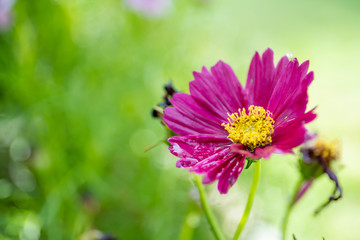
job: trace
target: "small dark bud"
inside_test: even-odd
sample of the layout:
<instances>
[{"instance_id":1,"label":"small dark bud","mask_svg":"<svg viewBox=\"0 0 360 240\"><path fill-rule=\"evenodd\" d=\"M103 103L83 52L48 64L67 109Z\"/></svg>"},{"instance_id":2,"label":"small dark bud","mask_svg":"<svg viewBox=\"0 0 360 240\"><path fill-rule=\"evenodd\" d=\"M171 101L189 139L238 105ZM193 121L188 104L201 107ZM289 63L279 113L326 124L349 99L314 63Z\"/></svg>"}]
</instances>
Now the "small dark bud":
<instances>
[{"instance_id":1,"label":"small dark bud","mask_svg":"<svg viewBox=\"0 0 360 240\"><path fill-rule=\"evenodd\" d=\"M167 95L171 97L177 92L174 88L171 82L170 82L166 84L165 84L164 88L166 92Z\"/></svg>"},{"instance_id":2,"label":"small dark bud","mask_svg":"<svg viewBox=\"0 0 360 240\"><path fill-rule=\"evenodd\" d=\"M154 109L152 109L151 113L152 117L156 118L159 117L159 113Z\"/></svg>"},{"instance_id":3,"label":"small dark bud","mask_svg":"<svg viewBox=\"0 0 360 240\"><path fill-rule=\"evenodd\" d=\"M171 82L170 82L164 85L165 94L162 96L163 101L159 103L152 109L151 114L154 118L158 118L161 120L162 120L163 114L163 110L167 107L172 106L172 105L169 99L173 97L174 94L178 92L173 86Z\"/></svg>"},{"instance_id":4,"label":"small dark bud","mask_svg":"<svg viewBox=\"0 0 360 240\"><path fill-rule=\"evenodd\" d=\"M118 239L113 236L109 235L108 235L104 235L98 240L116 240Z\"/></svg>"},{"instance_id":5,"label":"small dark bud","mask_svg":"<svg viewBox=\"0 0 360 240\"><path fill-rule=\"evenodd\" d=\"M86 232L82 235L81 234L80 240L117 240L117 238L113 236L106 233L104 233L96 229L93 229Z\"/></svg>"}]
</instances>

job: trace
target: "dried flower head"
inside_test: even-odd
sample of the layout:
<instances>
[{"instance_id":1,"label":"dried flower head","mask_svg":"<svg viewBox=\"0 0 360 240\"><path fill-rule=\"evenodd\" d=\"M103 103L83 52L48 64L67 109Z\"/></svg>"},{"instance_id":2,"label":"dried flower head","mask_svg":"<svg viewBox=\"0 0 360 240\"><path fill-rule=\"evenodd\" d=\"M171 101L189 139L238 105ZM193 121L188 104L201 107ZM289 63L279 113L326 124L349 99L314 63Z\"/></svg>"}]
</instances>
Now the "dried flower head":
<instances>
[{"instance_id":1,"label":"dried flower head","mask_svg":"<svg viewBox=\"0 0 360 240\"><path fill-rule=\"evenodd\" d=\"M300 150L301 154L300 163L300 168L303 179L303 185L300 189L295 199L295 202L299 200L306 192L312 184L314 180L323 174L327 174L330 179L335 183L335 187L332 194L327 202L317 209L315 213L318 213L325 207L333 201L339 200L342 196L342 189L340 185L337 177L334 172L334 163L338 162L340 155L340 145L338 140L330 140L322 138L315 135L310 139L302 146Z\"/></svg>"}]
</instances>

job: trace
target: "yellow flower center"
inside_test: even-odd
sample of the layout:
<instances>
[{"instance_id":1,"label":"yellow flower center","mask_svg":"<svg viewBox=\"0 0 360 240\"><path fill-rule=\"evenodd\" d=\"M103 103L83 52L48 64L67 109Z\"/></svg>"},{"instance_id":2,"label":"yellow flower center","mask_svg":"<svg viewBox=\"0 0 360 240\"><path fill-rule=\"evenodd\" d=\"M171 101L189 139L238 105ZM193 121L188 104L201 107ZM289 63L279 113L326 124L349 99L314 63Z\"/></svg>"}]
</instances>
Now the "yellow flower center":
<instances>
[{"instance_id":1,"label":"yellow flower center","mask_svg":"<svg viewBox=\"0 0 360 240\"><path fill-rule=\"evenodd\" d=\"M264 146L270 144L272 141L271 135L274 131L274 121L272 117L272 113L259 106L255 106L251 105L248 109L248 114L245 108L239 109L238 112L232 113L231 116L228 112L228 123L222 123L222 125L229 133L228 137L235 143L239 143L251 149L255 149L257 147Z\"/></svg>"},{"instance_id":2,"label":"yellow flower center","mask_svg":"<svg viewBox=\"0 0 360 240\"><path fill-rule=\"evenodd\" d=\"M319 137L316 141L313 153L314 153L315 157L320 157L326 161L328 163L333 160L339 159L338 158L340 154L340 148L339 143L337 140L331 141L326 141L320 138Z\"/></svg>"}]
</instances>

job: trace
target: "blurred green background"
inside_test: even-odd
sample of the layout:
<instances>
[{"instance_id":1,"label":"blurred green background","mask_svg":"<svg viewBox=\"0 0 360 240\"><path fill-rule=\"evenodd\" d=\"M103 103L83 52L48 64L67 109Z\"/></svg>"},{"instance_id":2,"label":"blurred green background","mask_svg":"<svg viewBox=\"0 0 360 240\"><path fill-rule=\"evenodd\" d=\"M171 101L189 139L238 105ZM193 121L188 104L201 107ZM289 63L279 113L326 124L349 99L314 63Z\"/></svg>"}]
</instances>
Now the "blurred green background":
<instances>
[{"instance_id":1,"label":"blurred green background","mask_svg":"<svg viewBox=\"0 0 360 240\"><path fill-rule=\"evenodd\" d=\"M91 229L96 229L119 239L214 239L197 203L196 191L187 171L175 168L175 159L164 144L144 154L145 147L165 138L165 133L158 121L150 116L151 107L161 101L163 86L170 78L178 89L186 92L194 70L200 70L203 65L210 67L220 59L230 64L244 84L251 58L256 50L262 52L269 46L274 50L276 60L291 51L300 61L310 60L310 69L315 72L315 79L310 89L310 107L317 106L318 119L308 127L330 138L338 138L342 143L342 161L345 167L337 174L344 189L344 198L328 207L318 217L313 217L313 211L328 198L333 186L324 175L320 178L293 211L288 230L300 239L358 240L360 219L360 162L357 152L360 142L360 66L360 3L356 1L315 1L185 0L172 1L164 13L154 15L131 8L131 4L118 0L40 0L32 1L18 0L12 10L12 23L0 33L0 239L96 239L88 237ZM288 201L299 176L295 156L277 156L268 161L263 161L261 182L253 210L242 239L280 239L280 224ZM219 195L214 184L207 186L211 203L217 214L221 225L228 236L232 235L243 211L253 173L251 169L243 172L235 185L227 195Z\"/></svg>"}]
</instances>

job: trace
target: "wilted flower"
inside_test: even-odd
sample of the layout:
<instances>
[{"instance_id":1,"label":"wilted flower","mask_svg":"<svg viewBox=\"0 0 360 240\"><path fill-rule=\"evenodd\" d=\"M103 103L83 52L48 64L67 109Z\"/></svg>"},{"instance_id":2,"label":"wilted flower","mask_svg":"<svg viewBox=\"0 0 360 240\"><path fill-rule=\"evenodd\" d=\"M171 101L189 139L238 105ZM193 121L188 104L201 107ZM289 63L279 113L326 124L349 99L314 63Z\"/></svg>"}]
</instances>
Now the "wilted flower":
<instances>
[{"instance_id":1,"label":"wilted flower","mask_svg":"<svg viewBox=\"0 0 360 240\"><path fill-rule=\"evenodd\" d=\"M135 11L148 17L161 17L168 12L172 5L172 4L171 0L126 0L126 4Z\"/></svg>"},{"instance_id":2,"label":"wilted flower","mask_svg":"<svg viewBox=\"0 0 360 240\"><path fill-rule=\"evenodd\" d=\"M335 187L333 192L328 201L315 212L317 213L326 206L332 201L340 199L342 196L342 190L339 183L338 179L333 170L334 169L334 165L338 160L340 156L340 151L339 142L335 140L331 141L315 136L315 138L308 140L301 148L301 157L299 161L300 165L300 169L302 176L303 180L301 185L294 200L294 203L298 201L306 192L312 184L315 179L325 173L326 173L331 180L335 183Z\"/></svg>"},{"instance_id":3,"label":"wilted flower","mask_svg":"<svg viewBox=\"0 0 360 240\"><path fill-rule=\"evenodd\" d=\"M177 163L177 167L188 168L193 172L205 175L202 183L207 184L219 179L218 188L220 193L226 193L231 186L235 183L245 164L245 158L256 160L262 158L268 158L274 153L294 153L291 149L303 143L306 130L304 124L313 120L316 116L313 111L305 112L308 100L307 89L313 79L313 72L308 73L309 61L304 62L300 65L296 58L289 60L286 56L282 57L276 67L274 66L272 49L266 49L261 58L257 51L253 58L250 67L246 84L242 87L230 66L220 60L209 72L204 66L201 72L194 72L194 80L189 84L190 94L176 93L170 101L173 106L165 109L163 118L168 127L180 136L170 137L169 141L172 145L169 151L180 158Z\"/></svg>"},{"instance_id":4,"label":"wilted flower","mask_svg":"<svg viewBox=\"0 0 360 240\"><path fill-rule=\"evenodd\" d=\"M15 2L15 0L0 0L0 30L4 30L4 29L8 28L11 23L12 18L12 14L11 11L13 6Z\"/></svg>"}]
</instances>

